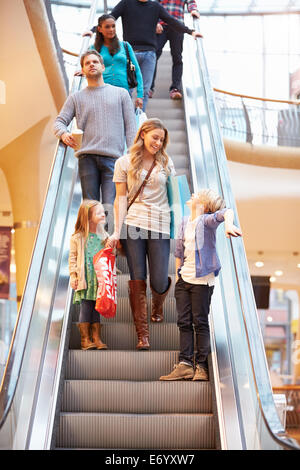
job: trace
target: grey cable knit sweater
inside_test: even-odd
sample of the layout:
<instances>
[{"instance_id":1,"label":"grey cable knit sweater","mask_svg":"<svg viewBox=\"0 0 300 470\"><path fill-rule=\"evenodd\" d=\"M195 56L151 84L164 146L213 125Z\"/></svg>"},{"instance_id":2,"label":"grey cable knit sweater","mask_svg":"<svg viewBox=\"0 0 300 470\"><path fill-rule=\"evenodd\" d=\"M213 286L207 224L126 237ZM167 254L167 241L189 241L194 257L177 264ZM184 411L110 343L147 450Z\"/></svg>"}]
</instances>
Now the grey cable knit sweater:
<instances>
[{"instance_id":1,"label":"grey cable knit sweater","mask_svg":"<svg viewBox=\"0 0 300 470\"><path fill-rule=\"evenodd\" d=\"M94 154L111 156L117 158L123 155L124 151L125 137L128 149L132 144L136 133L136 124L133 104L127 90L107 84L97 87L87 87L69 96L54 123L54 133L59 139L63 133L68 132L68 126L74 117L76 117L78 127L84 131L82 145L79 151L75 152L75 156L78 157L83 154Z\"/></svg>"}]
</instances>

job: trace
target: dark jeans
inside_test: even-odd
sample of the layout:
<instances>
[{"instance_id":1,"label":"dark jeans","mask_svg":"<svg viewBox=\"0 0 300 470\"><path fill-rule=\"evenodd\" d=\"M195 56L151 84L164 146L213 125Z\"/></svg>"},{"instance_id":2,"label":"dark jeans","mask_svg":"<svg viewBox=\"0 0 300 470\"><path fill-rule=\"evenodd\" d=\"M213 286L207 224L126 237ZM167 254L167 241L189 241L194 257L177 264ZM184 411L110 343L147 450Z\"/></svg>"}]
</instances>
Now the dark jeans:
<instances>
[{"instance_id":1,"label":"dark jeans","mask_svg":"<svg viewBox=\"0 0 300 470\"><path fill-rule=\"evenodd\" d=\"M124 224L122 228L121 241L125 252L130 273L131 280L147 280L147 258L149 267L150 284L155 291L160 294L164 293L169 287L168 277L170 246L170 240L167 235L138 228L139 227L128 226Z\"/></svg>"},{"instance_id":2,"label":"dark jeans","mask_svg":"<svg viewBox=\"0 0 300 470\"><path fill-rule=\"evenodd\" d=\"M180 277L176 283L175 290L176 305L178 316L177 324L180 332L180 348L179 361L184 361L193 364L194 360L194 331L196 338L196 346L195 363L207 369L208 368L207 359L210 349L210 332L208 318L210 307L211 298L214 288L213 286L191 284L186 282Z\"/></svg>"},{"instance_id":3,"label":"dark jeans","mask_svg":"<svg viewBox=\"0 0 300 470\"><path fill-rule=\"evenodd\" d=\"M95 304L96 302L92 300L87 300L83 299L81 302L80 306L79 323L87 322L89 323L93 323L100 322L100 315L95 309Z\"/></svg>"},{"instance_id":4,"label":"dark jeans","mask_svg":"<svg viewBox=\"0 0 300 470\"><path fill-rule=\"evenodd\" d=\"M112 157L92 154L84 154L79 158L78 167L83 199L89 199L101 201L107 216L107 228L111 228L113 225L113 205L116 192L115 187L115 183L113 183L113 177L116 158ZM100 196L100 190L101 192L101 199Z\"/></svg>"},{"instance_id":5,"label":"dark jeans","mask_svg":"<svg viewBox=\"0 0 300 470\"><path fill-rule=\"evenodd\" d=\"M163 25L163 33L157 35L156 67L155 70L151 87L152 90L154 90L155 84L155 80L157 68L157 63L162 53L165 44L169 40L172 59L172 83L170 87L170 91L175 88L181 91L182 89L182 85L181 81L182 79L183 65L182 56L183 46L183 42L184 34L177 32L171 28L167 25Z\"/></svg>"}]
</instances>

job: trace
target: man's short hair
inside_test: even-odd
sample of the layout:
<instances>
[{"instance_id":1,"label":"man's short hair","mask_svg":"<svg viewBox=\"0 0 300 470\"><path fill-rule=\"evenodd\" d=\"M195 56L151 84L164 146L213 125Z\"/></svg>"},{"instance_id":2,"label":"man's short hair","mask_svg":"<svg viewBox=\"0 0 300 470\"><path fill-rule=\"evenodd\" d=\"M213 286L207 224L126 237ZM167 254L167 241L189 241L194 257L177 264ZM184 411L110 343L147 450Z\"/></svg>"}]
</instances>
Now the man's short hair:
<instances>
[{"instance_id":1,"label":"man's short hair","mask_svg":"<svg viewBox=\"0 0 300 470\"><path fill-rule=\"evenodd\" d=\"M100 62L103 66L104 62L102 57L96 50L92 50L90 49L81 55L80 60L81 68L83 68L85 58L90 55L96 55L99 59Z\"/></svg>"}]
</instances>

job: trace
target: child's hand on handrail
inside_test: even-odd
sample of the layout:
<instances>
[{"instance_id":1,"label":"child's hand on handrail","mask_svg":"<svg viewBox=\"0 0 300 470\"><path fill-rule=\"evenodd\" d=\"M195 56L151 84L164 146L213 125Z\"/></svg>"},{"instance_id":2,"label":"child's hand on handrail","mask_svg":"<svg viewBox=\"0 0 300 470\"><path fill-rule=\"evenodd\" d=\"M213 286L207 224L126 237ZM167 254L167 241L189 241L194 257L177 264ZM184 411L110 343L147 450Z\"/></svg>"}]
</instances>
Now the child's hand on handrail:
<instances>
[{"instance_id":1,"label":"child's hand on handrail","mask_svg":"<svg viewBox=\"0 0 300 470\"><path fill-rule=\"evenodd\" d=\"M229 237L231 236L235 237L242 236L242 230L241 232L240 228L236 227L234 224L228 223L225 222L225 233L227 238L231 238Z\"/></svg>"}]
</instances>

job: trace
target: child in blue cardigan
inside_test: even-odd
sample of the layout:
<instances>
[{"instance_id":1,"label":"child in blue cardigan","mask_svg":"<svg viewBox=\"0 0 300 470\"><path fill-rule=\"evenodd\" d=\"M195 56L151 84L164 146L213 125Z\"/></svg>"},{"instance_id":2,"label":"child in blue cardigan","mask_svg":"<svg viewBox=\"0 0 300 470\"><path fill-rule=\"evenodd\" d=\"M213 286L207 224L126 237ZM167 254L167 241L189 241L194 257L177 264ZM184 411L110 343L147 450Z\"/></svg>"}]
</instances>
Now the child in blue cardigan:
<instances>
[{"instance_id":1,"label":"child in blue cardigan","mask_svg":"<svg viewBox=\"0 0 300 470\"><path fill-rule=\"evenodd\" d=\"M177 324L180 335L180 347L179 362L169 375L160 377L160 380L180 380L184 379L203 380L208 380L208 366L207 361L210 345L210 337L208 317L215 279L221 268L219 259L216 250L216 231L221 222L225 222L225 233L227 237L234 236L242 236L240 229L233 224L234 215L232 210L225 208L225 201L212 190L205 189L193 196L187 203L191 212L190 216L183 219L178 231L175 251L177 280L175 288L176 305L178 316ZM196 353L194 359L194 332L196 340Z\"/></svg>"}]
</instances>

